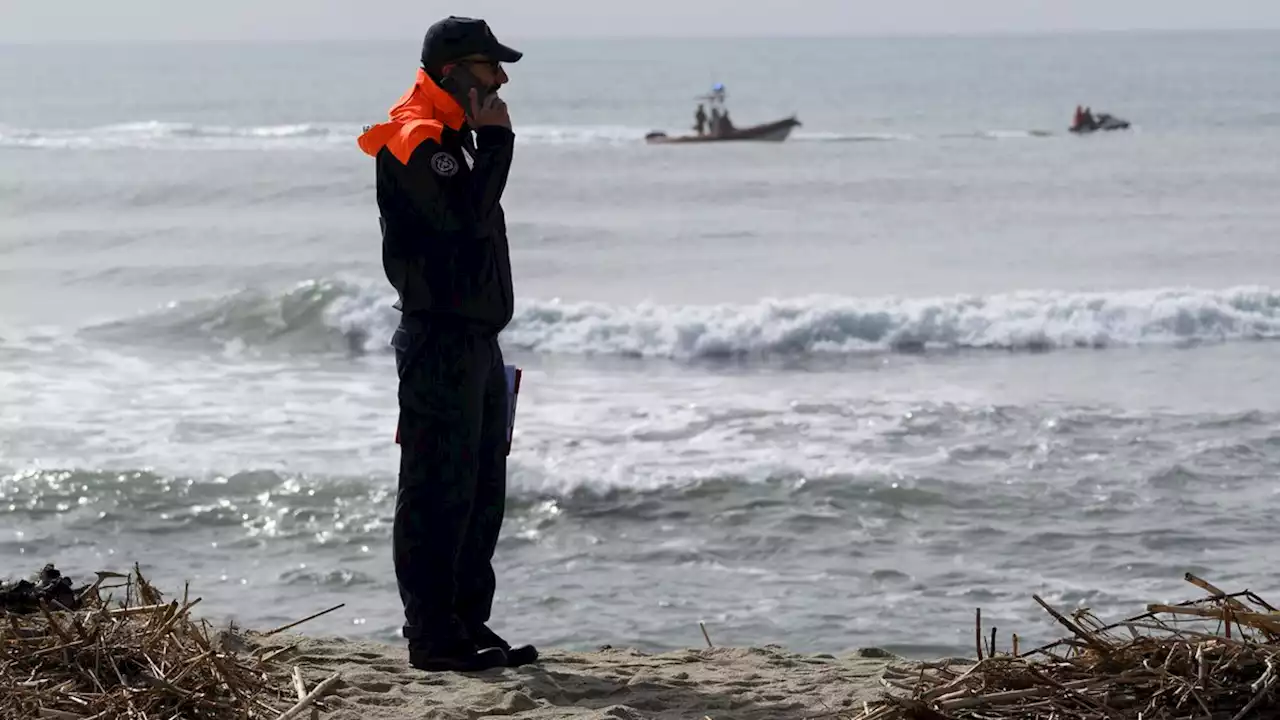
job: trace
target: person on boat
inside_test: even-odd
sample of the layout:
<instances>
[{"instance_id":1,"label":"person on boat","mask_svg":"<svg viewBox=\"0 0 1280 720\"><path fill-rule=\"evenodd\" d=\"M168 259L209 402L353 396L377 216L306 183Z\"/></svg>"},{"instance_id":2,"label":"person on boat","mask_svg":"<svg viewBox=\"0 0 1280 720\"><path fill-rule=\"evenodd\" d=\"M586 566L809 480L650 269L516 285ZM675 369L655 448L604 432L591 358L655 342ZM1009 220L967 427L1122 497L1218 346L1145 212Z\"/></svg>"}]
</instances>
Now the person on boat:
<instances>
[{"instance_id":1,"label":"person on boat","mask_svg":"<svg viewBox=\"0 0 1280 720\"><path fill-rule=\"evenodd\" d=\"M729 112L726 108L720 117L720 124L719 135L728 135L734 131L734 127L730 118Z\"/></svg>"},{"instance_id":2,"label":"person on boat","mask_svg":"<svg viewBox=\"0 0 1280 720\"><path fill-rule=\"evenodd\" d=\"M721 132L721 114L719 108L715 106L712 106L710 113L708 129L712 136L718 136Z\"/></svg>"},{"instance_id":3,"label":"person on boat","mask_svg":"<svg viewBox=\"0 0 1280 720\"><path fill-rule=\"evenodd\" d=\"M1084 120L1084 111L1081 105L1076 106L1071 127L1078 130L1082 128Z\"/></svg>"},{"instance_id":4,"label":"person on boat","mask_svg":"<svg viewBox=\"0 0 1280 720\"><path fill-rule=\"evenodd\" d=\"M495 590L493 558L503 520L506 489L507 383L498 336L514 315L508 240L500 200L512 165L514 137L506 104L496 92L510 80L501 63L516 63L523 54L499 42L484 20L451 16L432 25L425 34L416 82L390 109L388 120L368 127L358 140L359 149L373 157L385 274L399 296L400 322L391 339L396 358L399 416L395 436L401 452L392 531L393 563L404 612L410 664L420 670L468 672L535 662L538 653L531 645L513 647L488 627Z\"/></svg>"},{"instance_id":5,"label":"person on boat","mask_svg":"<svg viewBox=\"0 0 1280 720\"><path fill-rule=\"evenodd\" d=\"M1084 114L1082 119L1086 127L1091 128L1095 128L1098 126L1098 122L1092 112L1090 107L1086 107L1084 110Z\"/></svg>"},{"instance_id":6,"label":"person on boat","mask_svg":"<svg viewBox=\"0 0 1280 720\"><path fill-rule=\"evenodd\" d=\"M703 136L705 133L705 129L708 118L703 104L700 103L697 107L695 115L695 124L694 128L698 136Z\"/></svg>"}]
</instances>

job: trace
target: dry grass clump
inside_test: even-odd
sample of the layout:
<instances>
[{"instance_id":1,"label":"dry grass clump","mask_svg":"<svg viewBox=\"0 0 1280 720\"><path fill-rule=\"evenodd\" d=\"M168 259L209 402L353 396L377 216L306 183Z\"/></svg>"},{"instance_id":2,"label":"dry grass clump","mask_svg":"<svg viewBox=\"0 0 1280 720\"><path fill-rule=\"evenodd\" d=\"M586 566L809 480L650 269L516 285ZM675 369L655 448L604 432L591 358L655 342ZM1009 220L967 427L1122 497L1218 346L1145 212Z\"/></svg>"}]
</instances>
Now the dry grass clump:
<instances>
[{"instance_id":1,"label":"dry grass clump","mask_svg":"<svg viewBox=\"0 0 1280 720\"><path fill-rule=\"evenodd\" d=\"M1107 626L1086 609L1066 616L1032 596L1056 621L1070 631L1070 636L1022 655L1017 648L1017 635L1010 653L995 653L993 631L990 645L985 642L980 613L976 625L977 663L931 663L911 672L892 668L883 680L893 690L882 700L867 706L857 720L1239 720L1280 716L1280 612L1250 591L1228 594L1189 573L1185 579L1208 593L1208 597L1175 605L1148 605L1147 613Z\"/></svg>"},{"instance_id":2,"label":"dry grass clump","mask_svg":"<svg viewBox=\"0 0 1280 720\"><path fill-rule=\"evenodd\" d=\"M0 588L0 717L64 720L159 720L288 719L316 709L312 706L340 680L336 675L306 693L299 674L276 662L281 653L253 653L233 628L213 632L207 622L192 620L190 611L201 599L165 600L135 566L131 573L98 572L95 583L77 589L52 566L46 566L35 583L26 580Z\"/></svg>"}]
</instances>

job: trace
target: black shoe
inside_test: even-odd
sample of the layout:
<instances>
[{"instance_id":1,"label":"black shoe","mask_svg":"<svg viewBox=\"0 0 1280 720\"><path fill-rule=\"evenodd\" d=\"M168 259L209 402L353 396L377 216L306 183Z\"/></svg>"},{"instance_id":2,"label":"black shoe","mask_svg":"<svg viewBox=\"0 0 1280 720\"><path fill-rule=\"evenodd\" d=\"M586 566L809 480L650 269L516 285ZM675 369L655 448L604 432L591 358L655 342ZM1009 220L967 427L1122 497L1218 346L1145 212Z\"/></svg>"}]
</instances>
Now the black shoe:
<instances>
[{"instance_id":1,"label":"black shoe","mask_svg":"<svg viewBox=\"0 0 1280 720\"><path fill-rule=\"evenodd\" d=\"M488 647L480 649L469 643L456 643L446 646L434 645L427 643L411 643L409 651L410 665L417 669L432 672L478 672L508 665L508 658L503 649L496 647Z\"/></svg>"},{"instance_id":2,"label":"black shoe","mask_svg":"<svg viewBox=\"0 0 1280 720\"><path fill-rule=\"evenodd\" d=\"M505 640L485 625L469 630L470 637L477 646L499 648L505 652L508 667L516 667L533 663L538 660L539 654L535 647L527 644L513 647Z\"/></svg>"}]
</instances>

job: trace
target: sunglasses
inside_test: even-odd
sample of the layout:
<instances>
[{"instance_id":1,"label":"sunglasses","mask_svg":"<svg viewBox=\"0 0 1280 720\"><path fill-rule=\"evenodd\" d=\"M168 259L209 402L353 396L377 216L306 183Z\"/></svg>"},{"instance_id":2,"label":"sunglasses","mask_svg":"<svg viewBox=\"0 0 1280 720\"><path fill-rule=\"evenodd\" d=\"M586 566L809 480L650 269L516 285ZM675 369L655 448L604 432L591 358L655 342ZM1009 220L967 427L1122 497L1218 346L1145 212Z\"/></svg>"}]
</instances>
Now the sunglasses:
<instances>
[{"instance_id":1,"label":"sunglasses","mask_svg":"<svg viewBox=\"0 0 1280 720\"><path fill-rule=\"evenodd\" d=\"M464 65L482 65L487 66L495 73L499 72L502 68L500 61L490 60L472 59L470 60L462 60L457 64Z\"/></svg>"}]
</instances>

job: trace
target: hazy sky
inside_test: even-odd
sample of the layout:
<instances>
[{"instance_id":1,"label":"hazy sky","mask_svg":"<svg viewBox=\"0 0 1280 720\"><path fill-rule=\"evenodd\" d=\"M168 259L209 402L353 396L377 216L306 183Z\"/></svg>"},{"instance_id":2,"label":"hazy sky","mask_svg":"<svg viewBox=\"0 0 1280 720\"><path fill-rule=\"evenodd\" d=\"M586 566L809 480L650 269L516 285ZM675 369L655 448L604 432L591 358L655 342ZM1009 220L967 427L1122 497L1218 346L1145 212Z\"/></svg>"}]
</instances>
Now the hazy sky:
<instances>
[{"instance_id":1,"label":"hazy sky","mask_svg":"<svg viewBox=\"0 0 1280 720\"><path fill-rule=\"evenodd\" d=\"M500 37L663 35L833 35L971 33L1071 30L1280 28L1280 0L577 0L476 0L450 3L416 0L59 0L0 0L0 42L51 42L161 40L295 40L394 37L419 34L431 20L450 13L488 18Z\"/></svg>"}]
</instances>

